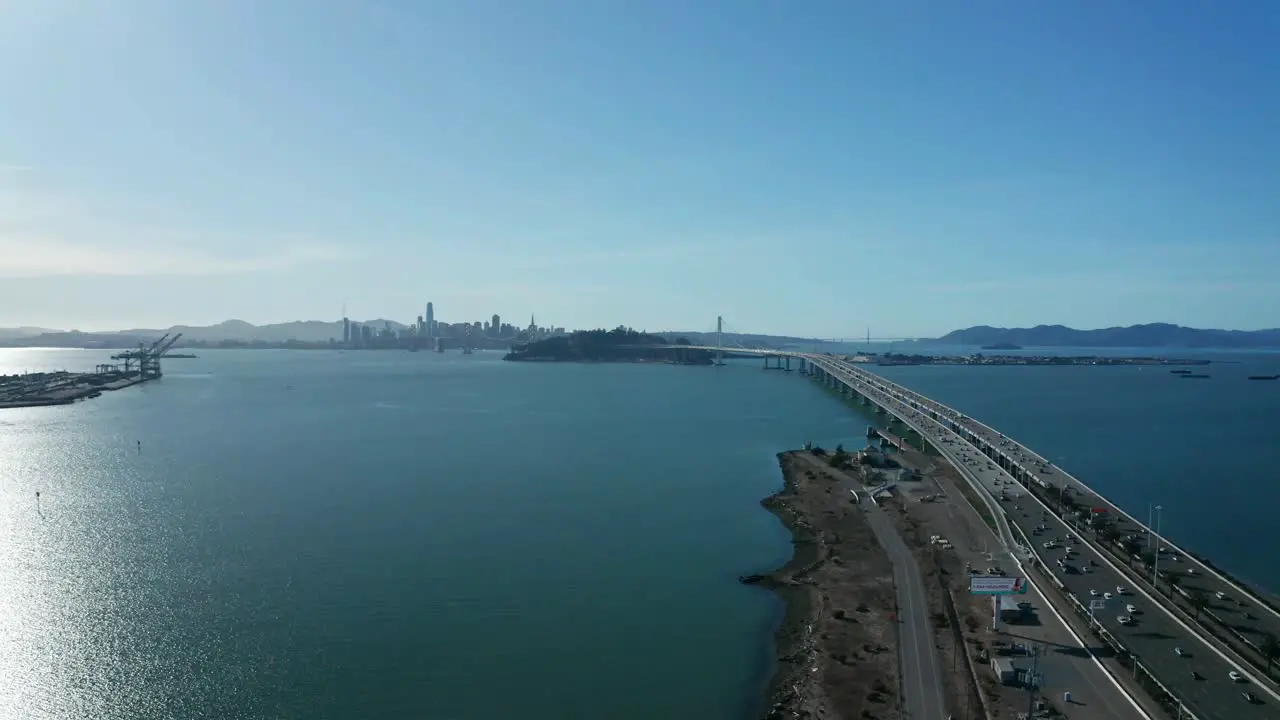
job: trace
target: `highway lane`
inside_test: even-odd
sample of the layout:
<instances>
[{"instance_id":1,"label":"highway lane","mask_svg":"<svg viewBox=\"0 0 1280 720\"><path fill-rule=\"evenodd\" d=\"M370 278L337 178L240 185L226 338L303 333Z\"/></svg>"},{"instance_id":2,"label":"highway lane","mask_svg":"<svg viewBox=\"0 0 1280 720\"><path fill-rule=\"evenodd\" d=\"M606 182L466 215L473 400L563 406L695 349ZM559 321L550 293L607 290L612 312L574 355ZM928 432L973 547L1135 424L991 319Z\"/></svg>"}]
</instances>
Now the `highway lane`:
<instances>
[{"instance_id":1,"label":"highway lane","mask_svg":"<svg viewBox=\"0 0 1280 720\"><path fill-rule=\"evenodd\" d=\"M1039 644L1046 650L1039 659L1038 670L1041 677L1040 693L1056 701L1066 691L1071 691L1075 704L1072 709L1078 713L1087 709L1087 716L1093 720L1149 720L1163 717L1163 712L1155 709L1149 714L1139 710L1092 657L1081 650L1085 642L1067 626L1040 588L1044 581L1032 576L1028 593L1018 599L1031 604L1039 623L1002 623L1001 630L1010 642ZM1007 572L1016 572L1019 565L1008 550L997 546L988 546L983 549L990 558L972 558L974 568L980 570L993 565ZM967 499L948 493L949 503L957 512L968 514L973 512ZM1154 706L1154 702L1139 697L1138 702ZM973 522L982 522L975 515Z\"/></svg>"},{"instance_id":2,"label":"highway lane","mask_svg":"<svg viewBox=\"0 0 1280 720\"><path fill-rule=\"evenodd\" d=\"M874 533L892 563L898 607L899 637L899 653L903 684L902 690L908 713L907 718L924 719L943 718L947 716L939 664L928 612L928 604L920 569L917 561L884 511L873 503L861 503Z\"/></svg>"},{"instance_id":3,"label":"highway lane","mask_svg":"<svg viewBox=\"0 0 1280 720\"><path fill-rule=\"evenodd\" d=\"M1164 538L1155 536L1154 529L1126 512L1039 454L994 429L895 383L879 378L882 383L891 387L919 408L929 408L950 418L998 456L1003 456L1010 465L1021 468L1026 476L1039 478L1057 488L1065 487L1076 502L1086 507L1105 507L1114 518L1124 520L1118 527L1126 532L1147 532L1153 549L1167 548L1168 553L1159 553L1159 568L1162 579L1168 574L1179 574L1181 597L1193 590L1204 591L1210 602L1204 611L1235 630L1240 639L1259 649L1267 635L1280 637L1280 611L1259 601L1252 593Z\"/></svg>"},{"instance_id":4,"label":"highway lane","mask_svg":"<svg viewBox=\"0 0 1280 720\"><path fill-rule=\"evenodd\" d=\"M1163 712L1152 707L1156 704L1144 696L1135 701L1152 710L1150 714L1135 706L1134 701L1115 682L1092 655L1080 651L1086 642L1071 629L1040 590L1040 585L1045 584L1042 578L1031 577L1031 591L1022 599L1031 601L1040 625L1006 625L1004 629L1012 641L1027 641L1044 643L1052 648L1040 658L1039 671L1042 677L1041 689L1045 694L1072 691L1075 712L1087 709L1088 717L1098 720L1135 720L1162 716ZM988 548L990 562L974 567L983 568L994 564L1007 572L1017 572L1021 564L1030 561L1030 549L1018 541L993 496L983 494L979 498L998 521L997 546ZM988 470L966 462L959 454L966 445L954 436L955 445L935 443L945 458L965 472L978 477ZM970 506L968 499L958 499L955 504L962 508Z\"/></svg>"},{"instance_id":5,"label":"highway lane","mask_svg":"<svg viewBox=\"0 0 1280 720\"><path fill-rule=\"evenodd\" d=\"M957 448L969 469L981 468L984 487L997 498L1002 488L1010 488L1005 510L1010 522L1038 544L1032 549L1039 560L1054 571L1057 578L1086 606L1095 599L1107 605L1096 612L1095 619L1125 645L1201 719L1227 720L1280 717L1280 703L1264 688L1229 681L1227 672L1242 669L1211 649L1209 645L1181 625L1150 596L1134 595L1123 573L1112 562L1081 543L1077 545L1067 540L1070 531L1065 522L1042 506L1000 468L949 429L890 395L873 377L869 379L840 363L835 365L864 393L925 431L931 442ZM1058 569L1057 559L1065 554L1064 547L1044 548L1051 538L1072 546L1075 567L1089 568L1089 572L1065 573ZM1136 624L1125 627L1118 619L1127 604L1134 604L1138 611ZM1248 688L1264 699L1264 704L1248 704L1241 695ZM1189 654L1182 658L1173 651L1178 646ZM1192 679L1192 670L1200 674L1201 680ZM1116 592L1119 587L1127 588L1125 596Z\"/></svg>"}]
</instances>

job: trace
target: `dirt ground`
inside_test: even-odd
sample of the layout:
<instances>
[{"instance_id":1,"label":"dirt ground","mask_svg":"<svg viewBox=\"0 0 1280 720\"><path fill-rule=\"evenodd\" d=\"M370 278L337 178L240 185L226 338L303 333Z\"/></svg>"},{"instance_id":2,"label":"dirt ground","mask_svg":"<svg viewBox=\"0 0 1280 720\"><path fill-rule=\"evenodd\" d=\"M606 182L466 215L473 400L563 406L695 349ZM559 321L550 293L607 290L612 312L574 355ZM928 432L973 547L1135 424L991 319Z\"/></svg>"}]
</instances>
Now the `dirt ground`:
<instances>
[{"instance_id":1,"label":"dirt ground","mask_svg":"<svg viewBox=\"0 0 1280 720\"><path fill-rule=\"evenodd\" d=\"M942 660L953 668L948 686L959 710L957 717L983 717L982 707L996 717L1012 717L1026 710L1026 692L998 684L988 662L979 657L983 650L993 652L998 637L991 629L992 599L970 594L966 561L979 571L992 566L986 552L999 546L997 539L973 512L965 512L958 505L966 502L955 486L964 480L948 461L910 450L895 456L905 466L921 470L922 480L889 501L899 511L893 514L895 523L936 589L929 603L954 606L959 628L949 625L939 629L939 644L943 647ZM946 537L954 547L943 551L929 541L934 534ZM920 502L921 498L934 492L946 495L942 502ZM957 653L956 629L963 638L968 657ZM975 693L973 677L978 679L979 691Z\"/></svg>"},{"instance_id":2,"label":"dirt ground","mask_svg":"<svg viewBox=\"0 0 1280 720\"><path fill-rule=\"evenodd\" d=\"M1012 717L1027 710L1026 690L1001 685L995 680L987 662L978 657L984 650L990 653L1009 639L991 631L992 600L970 594L965 562L982 571L992 565L987 553L998 546L998 541L959 489L967 485L956 468L944 459L909 450L895 456L904 466L920 469L922 482L900 485L904 490L894 501L899 508L894 521L931 577L938 577L940 587L944 586L956 606L971 665L975 668L981 692L974 696L972 678L966 678L971 704L979 702L997 717ZM933 535L943 535L954 545L950 550L940 550L928 540ZM1042 697L1047 717L1059 712L1051 699ZM943 502L920 502L930 493L944 493ZM952 661L952 657L944 653L943 662ZM964 658L956 655L955 661L962 665ZM955 644L950 642L947 653L953 652ZM982 713L975 711L972 717L980 717ZM957 713L959 719L970 715Z\"/></svg>"},{"instance_id":3,"label":"dirt ground","mask_svg":"<svg viewBox=\"0 0 1280 720\"><path fill-rule=\"evenodd\" d=\"M896 720L900 719L899 666L892 566L842 479L804 451L779 454L785 489L762 502L792 531L796 554L788 564L768 575L743 578L743 582L756 583L777 591L787 604L787 616L777 633L778 670L771 684L767 718L858 719Z\"/></svg>"},{"instance_id":4,"label":"dirt ground","mask_svg":"<svg viewBox=\"0 0 1280 720\"><path fill-rule=\"evenodd\" d=\"M965 499L954 484L962 481L958 472L944 459L927 456L917 451L909 450L891 456L904 467L920 471L920 480L898 482L893 493L877 500L886 508L907 545L913 549L925 577L940 666L943 671L947 703L956 718L982 718L989 712L998 717L1014 717L1016 712L1027 710L1025 692L998 684L986 661L979 657L983 651L992 652L1000 638L991 630L991 599L971 595L965 562L981 570L993 565L985 553L998 547L998 541L975 513L964 508ZM834 478L843 490L866 487L857 471L841 471L829 467L824 459L805 454L800 458ZM933 534L948 538L953 547L944 551L929 541ZM941 496L937 502L929 501L930 496Z\"/></svg>"}]
</instances>

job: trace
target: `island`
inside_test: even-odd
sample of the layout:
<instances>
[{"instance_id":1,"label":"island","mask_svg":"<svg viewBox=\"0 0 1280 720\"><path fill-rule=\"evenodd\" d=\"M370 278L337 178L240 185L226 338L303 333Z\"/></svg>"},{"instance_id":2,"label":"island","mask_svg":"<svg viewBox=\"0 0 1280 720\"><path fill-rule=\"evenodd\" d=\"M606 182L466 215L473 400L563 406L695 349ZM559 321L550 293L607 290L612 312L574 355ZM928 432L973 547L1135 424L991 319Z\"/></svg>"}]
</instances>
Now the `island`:
<instances>
[{"instance_id":1,"label":"island","mask_svg":"<svg viewBox=\"0 0 1280 720\"><path fill-rule=\"evenodd\" d=\"M503 359L509 361L595 362L645 362L690 365L710 365L714 363L714 354L710 351L687 348L691 343L685 338L668 339L663 336L640 332L624 326L610 330L576 331L570 334L517 345Z\"/></svg>"}]
</instances>

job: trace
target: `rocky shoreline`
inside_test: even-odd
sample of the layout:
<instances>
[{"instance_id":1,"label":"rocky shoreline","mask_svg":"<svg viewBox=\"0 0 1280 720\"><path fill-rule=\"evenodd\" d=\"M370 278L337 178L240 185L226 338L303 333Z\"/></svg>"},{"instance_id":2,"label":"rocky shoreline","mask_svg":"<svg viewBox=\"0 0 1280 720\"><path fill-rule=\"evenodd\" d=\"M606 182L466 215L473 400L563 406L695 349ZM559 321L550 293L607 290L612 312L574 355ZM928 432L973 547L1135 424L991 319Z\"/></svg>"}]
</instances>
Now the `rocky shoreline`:
<instances>
[{"instance_id":1,"label":"rocky shoreline","mask_svg":"<svg viewBox=\"0 0 1280 720\"><path fill-rule=\"evenodd\" d=\"M892 569L851 495L806 452L791 451L778 454L784 487L760 504L778 517L791 534L795 551L787 563L771 572L740 577L741 582L769 589L784 602L786 613L775 633L776 667L768 685L764 718L897 717L896 693L898 670Z\"/></svg>"}]
</instances>

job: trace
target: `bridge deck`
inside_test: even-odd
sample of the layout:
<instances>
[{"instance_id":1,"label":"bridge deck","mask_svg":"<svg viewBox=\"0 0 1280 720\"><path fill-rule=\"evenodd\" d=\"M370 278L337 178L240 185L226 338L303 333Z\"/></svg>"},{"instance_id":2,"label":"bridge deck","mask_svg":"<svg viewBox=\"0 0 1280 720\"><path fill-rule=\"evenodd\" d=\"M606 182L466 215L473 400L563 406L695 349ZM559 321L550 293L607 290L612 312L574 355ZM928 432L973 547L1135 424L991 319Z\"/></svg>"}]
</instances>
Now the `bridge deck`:
<instances>
[{"instance_id":1,"label":"bridge deck","mask_svg":"<svg viewBox=\"0 0 1280 720\"><path fill-rule=\"evenodd\" d=\"M1054 574L1050 578L1083 604L1100 604L1094 617L1100 626L1137 657L1196 717L1205 720L1250 720L1254 718L1280 718L1280 697L1270 682L1253 673L1232 651L1168 606L1169 600L1142 586L1131 570L1121 569L1095 539L1055 514L1031 494L1029 480L1037 474L1018 464L1035 455L1019 444L1022 459L999 442L1008 438L954 410L835 357L791 352L804 358L905 422L947 455L958 455L969 475L979 479L988 504L1017 481L1021 497L996 507L997 513L1031 548L1035 561ZM1090 564L1091 573L1065 574L1055 570L1063 548L1053 551L1030 542L1050 537L1063 539L1077 534L1082 544L1074 546L1076 565ZM1099 495L1059 470L1058 479L1069 479L1076 491L1139 524ZM1122 625L1118 619L1132 603L1141 611L1136 625ZM1240 697L1245 687L1266 698L1266 703L1248 704ZM1229 681L1226 674L1236 669L1250 680L1244 684ZM1208 579L1213 571L1203 565L1196 572ZM1175 646L1187 651L1185 657L1174 653ZM1253 615L1261 618L1262 608L1257 606ZM1123 596L1116 592L1120 587L1127 588ZM1203 680L1192 679L1193 669ZM788 351L762 351L782 355Z\"/></svg>"}]
</instances>

